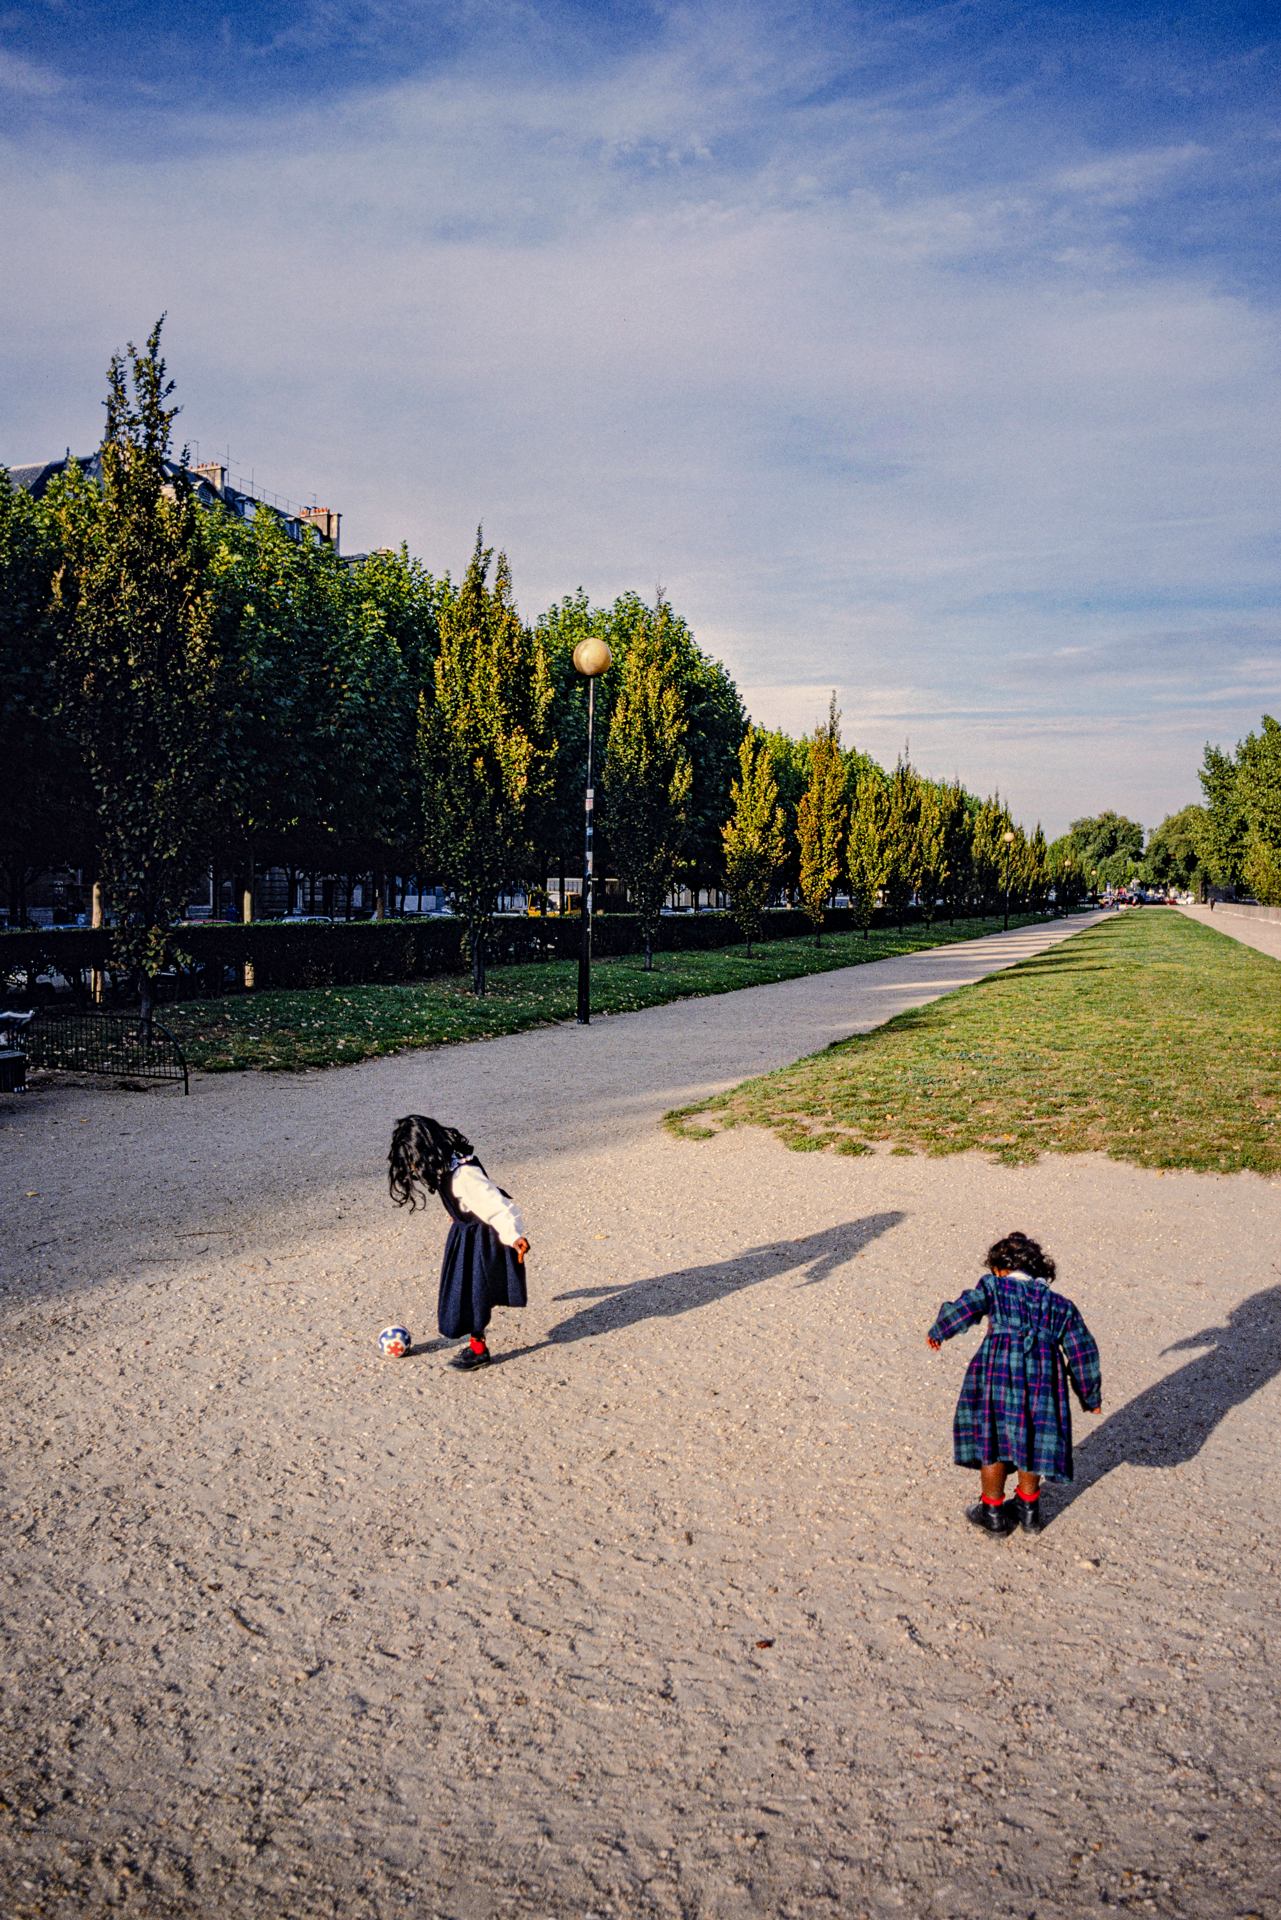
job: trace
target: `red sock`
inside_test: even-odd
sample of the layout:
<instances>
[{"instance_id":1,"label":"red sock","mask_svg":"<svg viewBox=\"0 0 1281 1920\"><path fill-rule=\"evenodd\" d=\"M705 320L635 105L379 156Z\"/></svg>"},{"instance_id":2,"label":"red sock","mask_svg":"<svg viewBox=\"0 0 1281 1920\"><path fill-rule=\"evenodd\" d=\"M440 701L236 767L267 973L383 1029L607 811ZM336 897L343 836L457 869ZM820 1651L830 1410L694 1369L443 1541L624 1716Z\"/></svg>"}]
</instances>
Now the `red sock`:
<instances>
[{"instance_id":1,"label":"red sock","mask_svg":"<svg viewBox=\"0 0 1281 1920\"><path fill-rule=\"evenodd\" d=\"M1017 1490L1017 1494L1020 1499L1030 1504L1035 1502L1039 1497L1039 1488L1032 1492L1027 1492L1020 1486Z\"/></svg>"},{"instance_id":2,"label":"red sock","mask_svg":"<svg viewBox=\"0 0 1281 1920\"><path fill-rule=\"evenodd\" d=\"M985 1505L997 1507L1003 1505L1003 1496L990 1496L986 1494L981 1494L981 1503Z\"/></svg>"},{"instance_id":3,"label":"red sock","mask_svg":"<svg viewBox=\"0 0 1281 1920\"><path fill-rule=\"evenodd\" d=\"M483 1354L486 1350L486 1344L483 1338L473 1334L470 1338L470 1347L473 1354Z\"/></svg>"}]
</instances>

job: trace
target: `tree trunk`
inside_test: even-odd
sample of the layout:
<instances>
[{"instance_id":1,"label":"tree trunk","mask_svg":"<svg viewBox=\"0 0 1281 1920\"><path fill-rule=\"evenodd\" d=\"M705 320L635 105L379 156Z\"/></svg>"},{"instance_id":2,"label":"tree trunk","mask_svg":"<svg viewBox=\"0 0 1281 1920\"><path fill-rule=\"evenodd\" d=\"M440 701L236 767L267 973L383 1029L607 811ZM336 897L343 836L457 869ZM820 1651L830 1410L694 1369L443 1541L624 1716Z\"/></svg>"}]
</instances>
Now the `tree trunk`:
<instances>
[{"instance_id":1,"label":"tree trunk","mask_svg":"<svg viewBox=\"0 0 1281 1920\"><path fill-rule=\"evenodd\" d=\"M485 933L483 927L473 926L470 930L473 990L475 997L483 997L486 992L485 945Z\"/></svg>"},{"instance_id":2,"label":"tree trunk","mask_svg":"<svg viewBox=\"0 0 1281 1920\"><path fill-rule=\"evenodd\" d=\"M243 887L241 898L241 924L250 924L253 919L253 864L251 855L249 862L247 875ZM242 985L246 991L253 991L255 984L255 971L252 959L246 958L243 963L242 976Z\"/></svg>"},{"instance_id":3,"label":"tree trunk","mask_svg":"<svg viewBox=\"0 0 1281 1920\"><path fill-rule=\"evenodd\" d=\"M155 982L153 976L143 970L139 978L139 1024L144 1043L151 1043L155 998Z\"/></svg>"},{"instance_id":4,"label":"tree trunk","mask_svg":"<svg viewBox=\"0 0 1281 1920\"><path fill-rule=\"evenodd\" d=\"M90 922L92 928L101 928L104 921L104 905L102 884L100 879L95 879L92 884L91 897ZM90 974L90 998L94 1005L102 1005L105 995L105 978L103 970L95 965Z\"/></svg>"}]
</instances>

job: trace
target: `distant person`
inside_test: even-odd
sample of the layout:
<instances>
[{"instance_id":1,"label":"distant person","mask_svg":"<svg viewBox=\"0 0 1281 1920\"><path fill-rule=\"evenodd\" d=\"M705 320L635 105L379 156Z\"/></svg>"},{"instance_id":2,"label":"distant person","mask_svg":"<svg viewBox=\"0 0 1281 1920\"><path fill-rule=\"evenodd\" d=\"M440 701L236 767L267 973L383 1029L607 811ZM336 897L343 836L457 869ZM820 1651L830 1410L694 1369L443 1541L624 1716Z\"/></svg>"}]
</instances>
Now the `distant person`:
<instances>
[{"instance_id":1,"label":"distant person","mask_svg":"<svg viewBox=\"0 0 1281 1920\"><path fill-rule=\"evenodd\" d=\"M1071 1481L1073 1473L1069 1380L1086 1412L1099 1412L1102 1403L1098 1348L1075 1304L1050 1288L1056 1265L1035 1241L1016 1231L997 1242L987 1253L988 1269L977 1286L942 1306L926 1340L936 1352L945 1340L988 1316L988 1332L968 1367L954 1417L954 1457L957 1463L980 1471L981 1499L966 1515L972 1523L994 1534L1008 1533L1015 1524L1032 1533L1041 1531L1041 1479ZM1007 1505L1004 1498L1007 1475L1017 1471L1017 1496Z\"/></svg>"},{"instance_id":2,"label":"distant person","mask_svg":"<svg viewBox=\"0 0 1281 1920\"><path fill-rule=\"evenodd\" d=\"M527 1302L524 1262L530 1248L520 1212L510 1195L491 1181L465 1134L423 1115L409 1115L397 1121L389 1154L389 1189L395 1204L416 1207L421 1192L437 1194L451 1220L442 1263L438 1307L439 1331L447 1340L468 1336L468 1345L449 1364L460 1371L471 1371L489 1364L492 1358L484 1335L495 1306L524 1307Z\"/></svg>"}]
</instances>

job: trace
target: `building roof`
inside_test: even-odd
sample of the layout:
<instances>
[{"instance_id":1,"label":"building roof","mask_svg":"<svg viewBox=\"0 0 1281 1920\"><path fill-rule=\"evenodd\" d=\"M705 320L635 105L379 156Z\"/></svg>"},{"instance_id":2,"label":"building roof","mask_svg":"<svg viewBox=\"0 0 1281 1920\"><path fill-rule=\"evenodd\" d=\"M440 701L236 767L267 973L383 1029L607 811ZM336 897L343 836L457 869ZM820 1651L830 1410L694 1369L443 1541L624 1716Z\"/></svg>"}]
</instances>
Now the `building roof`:
<instances>
[{"instance_id":1,"label":"building roof","mask_svg":"<svg viewBox=\"0 0 1281 1920\"><path fill-rule=\"evenodd\" d=\"M166 467L173 478L184 472L201 503L207 506L219 502L242 519L251 519L258 510L271 513L281 524L288 537L299 543L309 536L327 540L337 549L341 515L328 509L299 509L294 511L233 485L226 468L215 462L203 468L183 468L178 462L166 461ZM55 477L65 471L73 459L69 450L62 458L50 461L15 465L8 469L14 484L39 499ZM76 458L76 463L89 479L101 480L101 452L90 455Z\"/></svg>"}]
</instances>

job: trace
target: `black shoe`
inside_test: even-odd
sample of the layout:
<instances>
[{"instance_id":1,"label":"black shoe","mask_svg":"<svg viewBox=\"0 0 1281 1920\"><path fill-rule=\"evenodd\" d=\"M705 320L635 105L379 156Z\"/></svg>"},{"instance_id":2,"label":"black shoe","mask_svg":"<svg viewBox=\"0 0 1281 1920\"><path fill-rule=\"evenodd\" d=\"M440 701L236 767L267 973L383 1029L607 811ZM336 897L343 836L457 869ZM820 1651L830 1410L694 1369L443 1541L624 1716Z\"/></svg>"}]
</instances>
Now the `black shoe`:
<instances>
[{"instance_id":1,"label":"black shoe","mask_svg":"<svg viewBox=\"0 0 1281 1920\"><path fill-rule=\"evenodd\" d=\"M971 1523L983 1530L996 1534L1007 1534L1011 1528L1011 1519L1008 1514L1006 1505L994 1506L981 1502L967 1511L967 1517Z\"/></svg>"},{"instance_id":2,"label":"black shoe","mask_svg":"<svg viewBox=\"0 0 1281 1920\"><path fill-rule=\"evenodd\" d=\"M1044 1530L1039 1494L1037 1499L1029 1502L1018 1496L1011 1504L1017 1509L1017 1523L1024 1532L1038 1533Z\"/></svg>"},{"instance_id":3,"label":"black shoe","mask_svg":"<svg viewBox=\"0 0 1281 1920\"><path fill-rule=\"evenodd\" d=\"M452 1368L462 1371L471 1371L491 1363L491 1355L487 1347L478 1354L468 1345L448 1363Z\"/></svg>"}]
</instances>

